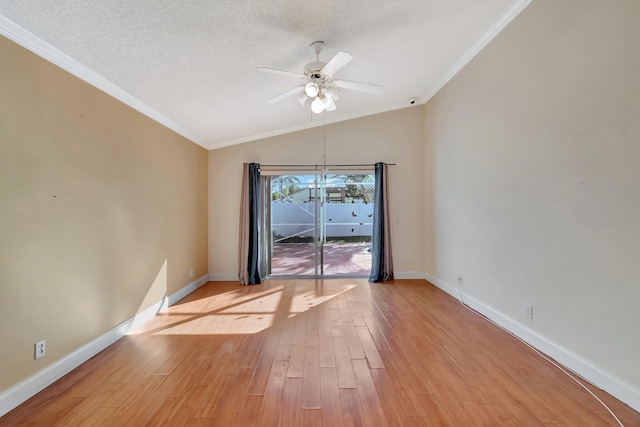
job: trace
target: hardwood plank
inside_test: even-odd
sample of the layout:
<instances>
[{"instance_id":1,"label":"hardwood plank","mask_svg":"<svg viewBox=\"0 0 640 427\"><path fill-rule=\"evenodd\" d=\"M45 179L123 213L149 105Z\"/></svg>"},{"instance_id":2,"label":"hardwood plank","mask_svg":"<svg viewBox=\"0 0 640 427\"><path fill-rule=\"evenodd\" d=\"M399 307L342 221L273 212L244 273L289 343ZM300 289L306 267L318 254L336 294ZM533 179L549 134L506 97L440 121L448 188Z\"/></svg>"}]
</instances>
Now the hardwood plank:
<instances>
[{"instance_id":1,"label":"hardwood plank","mask_svg":"<svg viewBox=\"0 0 640 427\"><path fill-rule=\"evenodd\" d=\"M435 395L426 394L422 395L418 395L423 413L423 419L427 419L427 425L432 426L445 426L466 425L470 424L456 424L452 412L441 406Z\"/></svg>"},{"instance_id":2,"label":"hardwood plank","mask_svg":"<svg viewBox=\"0 0 640 427\"><path fill-rule=\"evenodd\" d=\"M227 405L233 401L233 391L239 378L238 373L238 368L239 358L234 357L230 354L225 357L219 356L217 365L219 374L210 384L204 401L200 403L196 416L200 418L215 418L221 406Z\"/></svg>"},{"instance_id":3,"label":"hardwood plank","mask_svg":"<svg viewBox=\"0 0 640 427\"><path fill-rule=\"evenodd\" d=\"M274 360L273 367L269 376L269 380L265 391L261 407L258 416L261 426L277 426L280 416L280 409L283 398L287 368L287 362Z\"/></svg>"},{"instance_id":4,"label":"hardwood plank","mask_svg":"<svg viewBox=\"0 0 640 427\"><path fill-rule=\"evenodd\" d=\"M340 295L336 298L340 316L340 318L342 322L353 322L347 300L346 299L344 295Z\"/></svg>"},{"instance_id":5,"label":"hardwood plank","mask_svg":"<svg viewBox=\"0 0 640 427\"><path fill-rule=\"evenodd\" d=\"M349 353L352 359L364 359L365 355L361 345L360 339L356 330L356 328L353 322L343 322L343 328L345 332L345 335Z\"/></svg>"},{"instance_id":6,"label":"hardwood plank","mask_svg":"<svg viewBox=\"0 0 640 427\"><path fill-rule=\"evenodd\" d=\"M362 327L366 326L362 311L363 311L361 305L357 299L352 300L354 301L347 301L347 305L352 318L353 322L356 327Z\"/></svg>"},{"instance_id":7,"label":"hardwood plank","mask_svg":"<svg viewBox=\"0 0 640 427\"><path fill-rule=\"evenodd\" d=\"M501 404L483 405L483 409L485 410L492 421L491 425L510 426L525 427L529 425L536 426L541 426L545 425L535 418L523 421L518 417L519 410L511 410L516 406L505 403L499 403Z\"/></svg>"},{"instance_id":8,"label":"hardwood plank","mask_svg":"<svg viewBox=\"0 0 640 427\"><path fill-rule=\"evenodd\" d=\"M382 332L375 319L371 316L366 316L368 317L364 317L365 323L375 343L378 350L392 350L386 338Z\"/></svg>"},{"instance_id":9,"label":"hardwood plank","mask_svg":"<svg viewBox=\"0 0 640 427\"><path fill-rule=\"evenodd\" d=\"M324 302L318 306L318 313L319 325L321 326L330 327L331 322L329 309L330 309L329 303L326 301Z\"/></svg>"},{"instance_id":10,"label":"hardwood plank","mask_svg":"<svg viewBox=\"0 0 640 427\"><path fill-rule=\"evenodd\" d=\"M387 424L383 409L377 394L374 382L369 369L365 360L361 359L352 360L362 412L363 412L365 425L370 426L386 426Z\"/></svg>"},{"instance_id":11,"label":"hardwood plank","mask_svg":"<svg viewBox=\"0 0 640 427\"><path fill-rule=\"evenodd\" d=\"M291 356L292 345L296 323L293 319L289 319L286 321L282 321L283 325L279 342L274 357L275 360L289 360Z\"/></svg>"},{"instance_id":12,"label":"hardwood plank","mask_svg":"<svg viewBox=\"0 0 640 427\"><path fill-rule=\"evenodd\" d=\"M268 280L261 286L241 286L233 282L210 283L197 290L0 419L1 426L107 425L143 425L298 426L302 425L349 426L381 425L420 426L615 426L613 418L588 393L509 334L468 311L455 299L423 280L400 280L381 284L359 279L333 280ZM615 411L626 427L640 425L640 414L601 390L588 386Z\"/></svg>"},{"instance_id":13,"label":"hardwood plank","mask_svg":"<svg viewBox=\"0 0 640 427\"><path fill-rule=\"evenodd\" d=\"M228 425L234 427L250 427L261 426L259 415L259 412L262 405L263 396L247 395L244 404L241 409L237 412L235 417L232 420L230 424L220 424L223 426Z\"/></svg>"},{"instance_id":14,"label":"hardwood plank","mask_svg":"<svg viewBox=\"0 0 640 427\"><path fill-rule=\"evenodd\" d=\"M377 348L369 332L368 328L364 327L355 327L360 341L361 347L368 362L370 367L373 369L384 368L384 364L381 358Z\"/></svg>"},{"instance_id":15,"label":"hardwood plank","mask_svg":"<svg viewBox=\"0 0 640 427\"><path fill-rule=\"evenodd\" d=\"M176 367L172 370L170 374L166 376L160 388L164 389L166 388L170 390L170 396L179 397L186 397L195 382L199 381L203 372L208 368L208 358L202 356L201 351L194 351L185 356Z\"/></svg>"},{"instance_id":16,"label":"hardwood plank","mask_svg":"<svg viewBox=\"0 0 640 427\"><path fill-rule=\"evenodd\" d=\"M357 389L351 389L345 388L340 390L340 398L342 411L343 425L348 426L359 427L364 425L363 411L360 405L360 398Z\"/></svg>"},{"instance_id":17,"label":"hardwood plank","mask_svg":"<svg viewBox=\"0 0 640 427\"><path fill-rule=\"evenodd\" d=\"M333 342L338 379L339 388L343 389L350 388L355 389L356 387L355 377L346 339L345 337L335 336L333 338Z\"/></svg>"},{"instance_id":18,"label":"hardwood plank","mask_svg":"<svg viewBox=\"0 0 640 427\"><path fill-rule=\"evenodd\" d=\"M320 365L322 367L334 367L336 366L332 335L331 331L331 327L328 325L320 325L319 330L319 337Z\"/></svg>"},{"instance_id":19,"label":"hardwood plank","mask_svg":"<svg viewBox=\"0 0 640 427\"><path fill-rule=\"evenodd\" d=\"M173 418L179 409L184 405L185 397L173 397L169 396L162 403L159 408L156 412L152 414L151 420L152 424L157 425L169 425L169 421Z\"/></svg>"},{"instance_id":20,"label":"hardwood plank","mask_svg":"<svg viewBox=\"0 0 640 427\"><path fill-rule=\"evenodd\" d=\"M492 418L489 412L484 405L482 405L476 402L471 402L467 401L461 403L464 408L465 412L471 416L473 420L473 424L481 427L488 427L496 425L497 421ZM448 403L446 403L442 406L448 406ZM511 419L506 421L512 421Z\"/></svg>"},{"instance_id":21,"label":"hardwood plank","mask_svg":"<svg viewBox=\"0 0 640 427\"><path fill-rule=\"evenodd\" d=\"M390 375L388 369L371 369L372 376L376 389L377 393L380 398L386 417L390 424L393 424L393 421L399 418L410 417L419 417L421 414L414 405L415 399L410 398L406 389L400 384L398 380Z\"/></svg>"},{"instance_id":22,"label":"hardwood plank","mask_svg":"<svg viewBox=\"0 0 640 427\"><path fill-rule=\"evenodd\" d=\"M249 384L247 390L247 394L254 395L262 395L264 394L271 371L280 336L281 331L273 328L268 331L263 344L263 349L254 371L254 375Z\"/></svg>"},{"instance_id":23,"label":"hardwood plank","mask_svg":"<svg viewBox=\"0 0 640 427\"><path fill-rule=\"evenodd\" d=\"M244 392L253 375L252 369L239 369L233 376L229 375L226 389L223 391L219 400L215 405L213 414L215 414L216 424L223 426L233 425L237 422L242 425L239 420L243 420L245 415L249 425L257 414L258 409L262 402L262 397L246 395ZM252 416L246 415L246 413L254 415Z\"/></svg>"},{"instance_id":24,"label":"hardwood plank","mask_svg":"<svg viewBox=\"0 0 640 427\"><path fill-rule=\"evenodd\" d=\"M434 385L435 394L430 395L431 403L436 405L438 409L441 409L447 413L452 421L452 425L458 425L477 426L477 419L468 412L465 403L470 402L456 393L456 386L438 380Z\"/></svg>"},{"instance_id":25,"label":"hardwood plank","mask_svg":"<svg viewBox=\"0 0 640 427\"><path fill-rule=\"evenodd\" d=\"M241 360L240 367L243 369L253 369L256 367L261 354L266 334L253 334L247 341L243 348L244 350L240 356Z\"/></svg>"},{"instance_id":26,"label":"hardwood plank","mask_svg":"<svg viewBox=\"0 0 640 427\"><path fill-rule=\"evenodd\" d=\"M331 328L332 336L344 336L344 332L342 326L342 321L340 316L340 312L338 307L329 307L330 324Z\"/></svg>"},{"instance_id":27,"label":"hardwood plank","mask_svg":"<svg viewBox=\"0 0 640 427\"><path fill-rule=\"evenodd\" d=\"M302 409L320 409L321 405L321 391L320 372L319 349L316 347L306 347L305 353L303 386L302 405Z\"/></svg>"},{"instance_id":28,"label":"hardwood plank","mask_svg":"<svg viewBox=\"0 0 640 427\"><path fill-rule=\"evenodd\" d=\"M291 347L291 351L287 376L291 378L297 377L302 378L304 374L304 360L306 348L306 327L307 317L299 314L295 319L295 328Z\"/></svg>"},{"instance_id":29,"label":"hardwood plank","mask_svg":"<svg viewBox=\"0 0 640 427\"><path fill-rule=\"evenodd\" d=\"M54 425L62 419L66 418L69 413L73 412L76 407L84 402L87 398L83 397L81 398L66 396L61 396L58 402L56 398L55 405L49 411L47 406L42 405L33 412L24 414L20 417L16 417L15 410L0 418L0 425L37 424L50 425ZM35 399L32 399L22 406L26 406Z\"/></svg>"},{"instance_id":30,"label":"hardwood plank","mask_svg":"<svg viewBox=\"0 0 640 427\"><path fill-rule=\"evenodd\" d=\"M321 413L320 409L303 408L301 412L302 424L300 425L307 427L307 426L312 427L322 427L322 422Z\"/></svg>"},{"instance_id":31,"label":"hardwood plank","mask_svg":"<svg viewBox=\"0 0 640 427\"><path fill-rule=\"evenodd\" d=\"M307 330L305 342L306 347L319 347L319 316L318 318L319 311L316 307L315 309L311 309L304 314L307 316Z\"/></svg>"},{"instance_id":32,"label":"hardwood plank","mask_svg":"<svg viewBox=\"0 0 640 427\"><path fill-rule=\"evenodd\" d=\"M294 427L302 425L302 410L301 406L303 385L303 378L292 378L286 377L282 403L278 425L281 427Z\"/></svg>"},{"instance_id":33,"label":"hardwood plank","mask_svg":"<svg viewBox=\"0 0 640 427\"><path fill-rule=\"evenodd\" d=\"M340 402L340 389L338 383L338 378L337 369L332 367L321 367L321 392L322 424L326 426L339 426L343 425L342 409Z\"/></svg>"}]
</instances>

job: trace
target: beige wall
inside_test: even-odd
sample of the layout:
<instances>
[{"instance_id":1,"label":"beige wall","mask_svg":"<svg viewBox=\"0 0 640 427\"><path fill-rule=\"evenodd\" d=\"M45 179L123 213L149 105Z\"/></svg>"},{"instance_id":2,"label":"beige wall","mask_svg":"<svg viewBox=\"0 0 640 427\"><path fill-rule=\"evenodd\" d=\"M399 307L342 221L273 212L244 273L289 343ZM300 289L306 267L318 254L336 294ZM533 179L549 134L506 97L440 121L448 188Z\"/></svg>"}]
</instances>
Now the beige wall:
<instances>
[{"instance_id":1,"label":"beige wall","mask_svg":"<svg viewBox=\"0 0 640 427\"><path fill-rule=\"evenodd\" d=\"M207 272L207 151L6 39L0 38L0 243L0 391L26 378L99 336ZM33 344L40 339L47 339L47 355L34 362ZM194 267L194 278L189 278L189 269Z\"/></svg>"},{"instance_id":2,"label":"beige wall","mask_svg":"<svg viewBox=\"0 0 640 427\"><path fill-rule=\"evenodd\" d=\"M418 106L330 125L326 127L327 164L374 163L378 161L398 164L390 167L390 192L394 258L396 273L424 272L424 266L424 141L424 114L422 106ZM323 164L323 127L318 125L307 130L215 150L209 152L209 273L221 277L237 277L238 224L242 162L256 162L266 164Z\"/></svg>"},{"instance_id":3,"label":"beige wall","mask_svg":"<svg viewBox=\"0 0 640 427\"><path fill-rule=\"evenodd\" d=\"M636 0L610 2L599 0L539 0L532 3L469 64L426 105L427 152L433 152L435 258L429 273L452 285L460 274L464 276L464 290L472 297L506 315L633 390L640 397L640 326L638 263L640 251L640 53L640 3ZM524 318L524 305L534 305L535 320Z\"/></svg>"},{"instance_id":4,"label":"beige wall","mask_svg":"<svg viewBox=\"0 0 640 427\"><path fill-rule=\"evenodd\" d=\"M640 174L636 164L640 156L640 52L640 6L637 1L536 0L427 104L326 126L327 163L397 163L390 171L395 268L400 275L426 272L451 285L463 274L465 292L632 388L640 391L638 312L640 289L634 268L640 251ZM207 272L217 277L236 277L241 163L322 163L323 126L207 152L197 146L7 40L0 37L0 323L0 391L21 381ZM47 357L33 361L33 342L47 338ZM535 320L524 319L524 304L534 304Z\"/></svg>"}]
</instances>

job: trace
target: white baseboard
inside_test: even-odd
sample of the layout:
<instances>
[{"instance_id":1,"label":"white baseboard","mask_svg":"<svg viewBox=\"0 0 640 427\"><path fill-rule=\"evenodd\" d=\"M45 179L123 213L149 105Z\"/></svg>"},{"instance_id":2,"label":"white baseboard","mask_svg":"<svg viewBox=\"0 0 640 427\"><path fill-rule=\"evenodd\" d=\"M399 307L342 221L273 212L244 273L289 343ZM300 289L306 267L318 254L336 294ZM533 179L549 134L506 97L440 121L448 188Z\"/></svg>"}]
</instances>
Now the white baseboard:
<instances>
[{"instance_id":1,"label":"white baseboard","mask_svg":"<svg viewBox=\"0 0 640 427\"><path fill-rule=\"evenodd\" d=\"M209 281L239 281L238 277L237 275L229 274L209 274Z\"/></svg>"},{"instance_id":2,"label":"white baseboard","mask_svg":"<svg viewBox=\"0 0 640 427\"><path fill-rule=\"evenodd\" d=\"M210 280L208 274L206 274L192 282L188 284L179 290L172 294L167 297L168 301L168 306L172 306L178 301L191 293Z\"/></svg>"},{"instance_id":3,"label":"white baseboard","mask_svg":"<svg viewBox=\"0 0 640 427\"><path fill-rule=\"evenodd\" d=\"M394 279L423 279L428 280L426 274L423 272L408 271L404 272L394 272ZM209 274L209 281L238 281L237 275L225 274Z\"/></svg>"},{"instance_id":4,"label":"white baseboard","mask_svg":"<svg viewBox=\"0 0 640 427\"><path fill-rule=\"evenodd\" d=\"M640 413L640 392L629 385L560 345L528 328L521 323L468 294L462 292L462 296L466 304L528 343L532 346L578 374L599 388L607 392ZM426 279L442 290L459 299L458 291L451 285L427 273L425 273Z\"/></svg>"},{"instance_id":5,"label":"white baseboard","mask_svg":"<svg viewBox=\"0 0 640 427\"><path fill-rule=\"evenodd\" d=\"M210 279L208 274L192 282L173 294L165 297L160 301L117 326L85 345L21 382L0 393L0 417L4 415L70 372L74 369L111 345L127 334L131 329L154 317L154 316L204 284Z\"/></svg>"},{"instance_id":6,"label":"white baseboard","mask_svg":"<svg viewBox=\"0 0 640 427\"><path fill-rule=\"evenodd\" d=\"M426 274L423 272L406 271L403 271L399 272L394 272L394 279L422 279L427 280Z\"/></svg>"},{"instance_id":7,"label":"white baseboard","mask_svg":"<svg viewBox=\"0 0 640 427\"><path fill-rule=\"evenodd\" d=\"M44 389L92 357L117 341L125 335L131 327L134 317L124 322L87 344L23 381L11 387L0 394L0 416L2 416Z\"/></svg>"},{"instance_id":8,"label":"white baseboard","mask_svg":"<svg viewBox=\"0 0 640 427\"><path fill-rule=\"evenodd\" d=\"M423 273L425 274L425 280L426 280L435 285L442 290L448 293L453 296L454 296L457 300L458 296L454 288L450 285L431 275L427 273Z\"/></svg>"}]
</instances>

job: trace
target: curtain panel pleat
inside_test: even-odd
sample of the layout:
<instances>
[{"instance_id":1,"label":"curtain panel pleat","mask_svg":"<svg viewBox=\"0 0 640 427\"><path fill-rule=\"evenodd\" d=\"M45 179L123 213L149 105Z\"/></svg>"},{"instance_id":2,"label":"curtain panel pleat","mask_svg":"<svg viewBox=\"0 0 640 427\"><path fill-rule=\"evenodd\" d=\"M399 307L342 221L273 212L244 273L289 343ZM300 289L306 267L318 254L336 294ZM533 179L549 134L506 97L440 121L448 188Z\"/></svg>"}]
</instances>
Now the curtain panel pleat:
<instances>
[{"instance_id":1,"label":"curtain panel pleat","mask_svg":"<svg viewBox=\"0 0 640 427\"><path fill-rule=\"evenodd\" d=\"M240 283L246 285L253 285L262 283L259 271L259 209L260 191L259 187L260 175L259 164L253 163L244 163L243 168L241 201L240 212L239 246L238 259L238 278Z\"/></svg>"},{"instance_id":2,"label":"curtain panel pleat","mask_svg":"<svg viewBox=\"0 0 640 427\"><path fill-rule=\"evenodd\" d=\"M391 244L390 221L388 201L388 165L381 162L375 164L375 190L372 239L372 265L369 282L377 282L393 280L393 268Z\"/></svg>"}]
</instances>

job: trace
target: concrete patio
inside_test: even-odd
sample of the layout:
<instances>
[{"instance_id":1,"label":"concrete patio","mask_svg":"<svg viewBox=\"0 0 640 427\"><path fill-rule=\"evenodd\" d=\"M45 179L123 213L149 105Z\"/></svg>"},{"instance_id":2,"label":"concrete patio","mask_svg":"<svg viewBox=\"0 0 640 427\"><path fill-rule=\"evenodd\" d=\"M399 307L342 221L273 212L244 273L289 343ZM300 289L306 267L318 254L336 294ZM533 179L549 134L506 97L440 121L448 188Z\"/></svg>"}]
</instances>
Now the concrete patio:
<instances>
[{"instance_id":1,"label":"concrete patio","mask_svg":"<svg viewBox=\"0 0 640 427\"><path fill-rule=\"evenodd\" d=\"M370 242L329 242L324 245L324 275L359 276L369 276L371 264ZM315 247L313 243L275 243L273 249L271 275L315 275L314 256Z\"/></svg>"}]
</instances>

